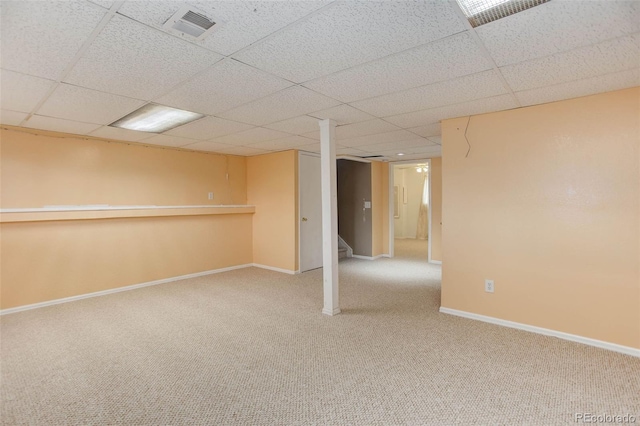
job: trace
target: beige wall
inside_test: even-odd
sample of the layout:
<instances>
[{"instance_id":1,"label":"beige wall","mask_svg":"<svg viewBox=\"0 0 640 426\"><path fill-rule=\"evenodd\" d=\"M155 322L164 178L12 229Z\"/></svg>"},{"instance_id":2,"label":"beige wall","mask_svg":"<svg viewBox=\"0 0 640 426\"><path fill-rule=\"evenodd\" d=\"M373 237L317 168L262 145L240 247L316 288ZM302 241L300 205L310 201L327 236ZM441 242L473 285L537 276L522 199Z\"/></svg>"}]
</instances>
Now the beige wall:
<instances>
[{"instance_id":1,"label":"beige wall","mask_svg":"<svg viewBox=\"0 0 640 426\"><path fill-rule=\"evenodd\" d=\"M371 190L372 212L372 256L376 256L389 253L389 193L388 189L389 183L389 167L388 163L376 162L371 162Z\"/></svg>"},{"instance_id":2,"label":"beige wall","mask_svg":"<svg viewBox=\"0 0 640 426\"><path fill-rule=\"evenodd\" d=\"M5 223L1 225L0 305L3 309L99 291L252 262L252 214L227 214L221 215L164 217ZM237 204L246 202L246 167L244 158L164 149L97 140L48 132L33 132L12 128L1 132L0 148L2 208L39 207L46 205L82 205L91 204L136 205ZM214 202L207 201L208 191L214 191Z\"/></svg>"},{"instance_id":3,"label":"beige wall","mask_svg":"<svg viewBox=\"0 0 640 426\"><path fill-rule=\"evenodd\" d=\"M253 263L291 271L298 271L298 213L297 179L298 155L296 150L281 152L250 157L247 160L247 193L248 203L256 206L256 212L253 218Z\"/></svg>"},{"instance_id":4,"label":"beige wall","mask_svg":"<svg viewBox=\"0 0 640 426\"><path fill-rule=\"evenodd\" d=\"M219 204L246 204L246 158L242 157L167 149L93 139L88 140L78 136L38 131L41 135L21 128L0 129L2 164L2 208L37 207L48 205L76 205L99 204L122 205L196 205ZM207 200L208 192L214 192L214 201Z\"/></svg>"},{"instance_id":5,"label":"beige wall","mask_svg":"<svg viewBox=\"0 0 640 426\"><path fill-rule=\"evenodd\" d=\"M431 194L431 233L430 237L431 243L431 260L442 261L442 181L442 158L432 158L430 174L431 182L430 186Z\"/></svg>"},{"instance_id":6,"label":"beige wall","mask_svg":"<svg viewBox=\"0 0 640 426\"><path fill-rule=\"evenodd\" d=\"M550 329L640 349L640 195L639 143L640 139L640 90L636 88L531 107L472 117L467 132L471 150L466 159L467 146L464 136L466 117L443 121L443 263L442 306ZM495 279L495 294L484 293L484 278Z\"/></svg>"}]
</instances>

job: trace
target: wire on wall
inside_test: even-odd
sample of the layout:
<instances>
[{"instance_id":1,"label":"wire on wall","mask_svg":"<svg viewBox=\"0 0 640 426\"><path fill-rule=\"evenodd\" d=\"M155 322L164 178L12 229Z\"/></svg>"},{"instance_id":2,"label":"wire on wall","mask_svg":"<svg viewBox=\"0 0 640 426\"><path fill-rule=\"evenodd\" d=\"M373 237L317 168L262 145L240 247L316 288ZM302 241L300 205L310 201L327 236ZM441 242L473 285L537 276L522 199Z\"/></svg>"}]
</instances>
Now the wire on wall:
<instances>
[{"instance_id":1,"label":"wire on wall","mask_svg":"<svg viewBox=\"0 0 640 426\"><path fill-rule=\"evenodd\" d=\"M471 150L471 146L467 136L467 133L471 118L471 116L469 116L465 129L464 136L468 146L467 154L466 152L465 158L467 158Z\"/></svg>"}]
</instances>

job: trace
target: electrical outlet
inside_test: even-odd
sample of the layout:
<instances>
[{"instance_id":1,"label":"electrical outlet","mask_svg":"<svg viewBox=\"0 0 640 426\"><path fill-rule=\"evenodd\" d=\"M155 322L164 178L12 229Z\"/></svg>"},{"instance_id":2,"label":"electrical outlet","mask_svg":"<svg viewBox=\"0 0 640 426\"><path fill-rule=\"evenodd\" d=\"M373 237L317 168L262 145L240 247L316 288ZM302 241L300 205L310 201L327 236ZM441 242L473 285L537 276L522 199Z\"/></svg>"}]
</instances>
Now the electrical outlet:
<instances>
[{"instance_id":1,"label":"electrical outlet","mask_svg":"<svg viewBox=\"0 0 640 426\"><path fill-rule=\"evenodd\" d=\"M208 200L213 200L214 198L214 194L213 192L209 192L208 195Z\"/></svg>"},{"instance_id":2,"label":"electrical outlet","mask_svg":"<svg viewBox=\"0 0 640 426\"><path fill-rule=\"evenodd\" d=\"M494 281L489 279L485 279L485 292L492 293L494 293Z\"/></svg>"}]
</instances>

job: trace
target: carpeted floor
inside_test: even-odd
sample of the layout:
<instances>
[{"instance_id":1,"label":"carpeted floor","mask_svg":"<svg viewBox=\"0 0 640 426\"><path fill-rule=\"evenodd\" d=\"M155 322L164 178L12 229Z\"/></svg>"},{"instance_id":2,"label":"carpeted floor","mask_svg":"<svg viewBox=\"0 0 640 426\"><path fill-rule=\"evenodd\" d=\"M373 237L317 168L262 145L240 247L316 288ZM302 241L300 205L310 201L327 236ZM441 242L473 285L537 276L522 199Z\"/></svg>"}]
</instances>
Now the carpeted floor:
<instances>
[{"instance_id":1,"label":"carpeted floor","mask_svg":"<svg viewBox=\"0 0 640 426\"><path fill-rule=\"evenodd\" d=\"M438 313L440 294L440 267L426 263L416 241L399 240L396 247L398 258L373 261L348 259L340 263L342 314L332 317L322 315L322 270L293 276L251 268L3 316L1 320L1 424L64 425L68 424L179 425L435 425L471 424L534 425L575 424L574 413L635 415L640 423L640 359L552 338Z\"/></svg>"}]
</instances>

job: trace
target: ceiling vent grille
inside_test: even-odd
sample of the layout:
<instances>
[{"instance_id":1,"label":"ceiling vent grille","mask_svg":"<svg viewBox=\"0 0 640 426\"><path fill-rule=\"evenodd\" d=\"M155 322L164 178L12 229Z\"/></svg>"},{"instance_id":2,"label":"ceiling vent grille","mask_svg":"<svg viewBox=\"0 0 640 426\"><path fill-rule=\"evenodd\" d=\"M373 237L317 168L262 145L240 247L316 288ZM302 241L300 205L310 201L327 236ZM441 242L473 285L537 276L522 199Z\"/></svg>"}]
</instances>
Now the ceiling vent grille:
<instances>
[{"instance_id":1,"label":"ceiling vent grille","mask_svg":"<svg viewBox=\"0 0 640 426\"><path fill-rule=\"evenodd\" d=\"M551 0L457 0L457 1L466 17L474 28L488 23L523 11L550 1Z\"/></svg>"},{"instance_id":2,"label":"ceiling vent grille","mask_svg":"<svg viewBox=\"0 0 640 426\"><path fill-rule=\"evenodd\" d=\"M184 6L175 13L172 17L167 20L163 26L165 30L171 33L191 40L200 41L207 37L214 31L218 29L223 23L221 20L215 20L205 15L205 13L189 6Z\"/></svg>"}]
</instances>

